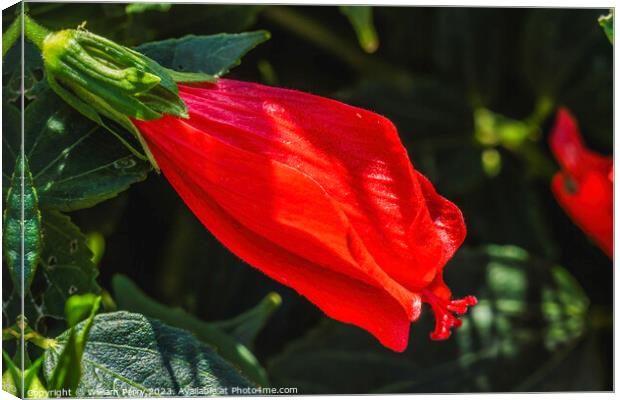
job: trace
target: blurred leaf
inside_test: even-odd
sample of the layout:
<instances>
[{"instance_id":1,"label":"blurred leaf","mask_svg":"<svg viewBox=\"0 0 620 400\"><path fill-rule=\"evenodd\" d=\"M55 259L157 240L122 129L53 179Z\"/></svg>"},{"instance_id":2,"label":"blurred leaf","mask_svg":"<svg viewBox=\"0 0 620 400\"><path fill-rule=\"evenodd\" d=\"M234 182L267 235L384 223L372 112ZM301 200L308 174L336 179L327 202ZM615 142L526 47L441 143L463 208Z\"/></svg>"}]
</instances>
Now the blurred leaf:
<instances>
[{"instance_id":1,"label":"blurred leaf","mask_svg":"<svg viewBox=\"0 0 620 400\"><path fill-rule=\"evenodd\" d=\"M173 326L181 328L190 332L203 342L213 346L219 355L234 365L249 379L262 386L268 386L267 377L264 370L255 357L245 345L223 331L216 324L203 322L179 308L170 307L159 303L145 295L131 280L121 275L114 275L113 280L113 287L118 307L122 309L143 314L149 317L158 319Z\"/></svg>"},{"instance_id":2,"label":"blurred leaf","mask_svg":"<svg viewBox=\"0 0 620 400\"><path fill-rule=\"evenodd\" d=\"M234 387L247 387L252 386L210 348L200 343L189 333L163 324L157 320L148 319L141 315L125 312L115 312L96 316L83 355L81 380L77 391L78 397L104 397L108 396L121 397L138 396L213 395ZM70 337L70 332L65 332L57 338L61 346L47 351L44 366L45 376L50 378L59 361L60 353ZM83 323L77 325L76 330L82 329ZM201 393L191 392L201 390Z\"/></svg>"},{"instance_id":3,"label":"blurred leaf","mask_svg":"<svg viewBox=\"0 0 620 400\"><path fill-rule=\"evenodd\" d=\"M341 12L348 18L356 33L361 48L368 53L372 53L376 51L379 45L379 41L374 27L372 7L368 6L340 6Z\"/></svg>"},{"instance_id":4,"label":"blurred leaf","mask_svg":"<svg viewBox=\"0 0 620 400\"><path fill-rule=\"evenodd\" d=\"M420 320L412 325L409 349L403 354L394 353L382 347L374 338L359 328L327 320L304 337L290 343L282 353L269 361L268 370L274 385L297 385L301 394L322 393L372 393L405 392L418 393L485 391L510 391L538 368L542 368L551 354L571 347L584 333L588 302L582 290L564 269L532 257L525 250L512 246L490 246L477 250L461 249L445 269L446 280L457 297L470 293L478 296L479 302L463 319L463 326L455 331L449 341L433 342L427 337L433 326L433 318L428 308L424 310ZM549 342L551 336L558 341Z\"/></svg>"},{"instance_id":5,"label":"blurred leaf","mask_svg":"<svg viewBox=\"0 0 620 400\"><path fill-rule=\"evenodd\" d=\"M144 179L151 168L148 164L137 159L111 134L80 115L50 91L47 91L27 107L25 113L25 152L28 158L42 209L51 208L67 211L90 207L100 202L113 197L134 183Z\"/></svg>"},{"instance_id":6,"label":"blurred leaf","mask_svg":"<svg viewBox=\"0 0 620 400\"><path fill-rule=\"evenodd\" d=\"M605 34L612 45L613 45L614 41L614 13L612 8L609 14L605 16L600 16L598 19L599 24L603 29Z\"/></svg>"},{"instance_id":7,"label":"blurred leaf","mask_svg":"<svg viewBox=\"0 0 620 400\"><path fill-rule=\"evenodd\" d=\"M206 36L189 35L179 39L169 39L157 42L146 43L138 46L136 50L155 60L166 68L184 72L201 72L217 76L225 75L231 69L240 64L242 57L249 51L261 43L269 39L271 35L266 31L257 31L235 34L221 34Z\"/></svg>"},{"instance_id":8,"label":"blurred leaf","mask_svg":"<svg viewBox=\"0 0 620 400\"><path fill-rule=\"evenodd\" d=\"M155 11L164 12L169 11L172 5L168 3L131 3L126 6L125 11L128 14L137 14L142 13L148 11Z\"/></svg>"},{"instance_id":9,"label":"blurred leaf","mask_svg":"<svg viewBox=\"0 0 620 400\"><path fill-rule=\"evenodd\" d=\"M83 320L89 317L93 308L96 303L101 301L100 297L92 293L88 293L83 295L74 295L68 298L65 304L65 316L69 327L73 327Z\"/></svg>"},{"instance_id":10,"label":"blurred leaf","mask_svg":"<svg viewBox=\"0 0 620 400\"><path fill-rule=\"evenodd\" d=\"M273 313L280 305L282 300L279 294L271 292L257 305L253 308L229 320L212 322L212 325L231 335L251 350L253 349L253 345L257 335L261 332L267 322Z\"/></svg>"},{"instance_id":11,"label":"blurred leaf","mask_svg":"<svg viewBox=\"0 0 620 400\"><path fill-rule=\"evenodd\" d=\"M100 306L101 298L96 296L73 296L67 300L66 311L67 311L66 318L70 325L69 331L65 333L65 344L62 339L58 338L55 346L48 348L45 354L45 362L48 363L49 353L56 355L55 366L51 372L46 369L45 371L48 382L49 389L68 393L72 397L76 396L76 391L80 382L83 367L82 360L86 344L88 340L93 324L95 316ZM88 317L79 328L74 325L78 318L81 318L84 312ZM61 344L63 346L62 350L58 349Z\"/></svg>"}]
</instances>

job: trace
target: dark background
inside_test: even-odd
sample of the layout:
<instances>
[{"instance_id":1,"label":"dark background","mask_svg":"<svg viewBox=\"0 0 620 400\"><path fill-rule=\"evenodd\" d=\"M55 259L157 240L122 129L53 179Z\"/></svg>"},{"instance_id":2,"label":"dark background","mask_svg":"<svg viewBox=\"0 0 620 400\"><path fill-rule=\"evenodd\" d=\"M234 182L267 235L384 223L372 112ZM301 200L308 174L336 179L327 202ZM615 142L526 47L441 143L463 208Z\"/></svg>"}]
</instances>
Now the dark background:
<instances>
[{"instance_id":1,"label":"dark background","mask_svg":"<svg viewBox=\"0 0 620 400\"><path fill-rule=\"evenodd\" d=\"M380 44L376 52L367 55L360 47L350 23L337 7L174 5L168 10L126 14L124 4L28 4L31 15L48 28L73 28L86 19L88 29L132 47L147 41L183 36L264 29L271 32L271 39L250 52L227 77L308 91L369 109L393 120L415 166L433 182L438 191L462 209L469 232L464 246L446 268L446 280L457 296L503 292L499 287L486 288L493 263L503 262L524 276L528 288L523 314L505 316L495 310L491 332L456 330L448 342L432 342L428 337L433 321L427 308L421 321L413 325L409 350L403 355L384 350L367 332L330 321L311 303L248 266L222 247L188 210L163 176L154 174L112 200L71 215L84 232L101 232L107 242L98 280L102 287L111 290L111 277L119 272L128 276L148 294L163 303L181 307L206 321L232 317L256 304L270 291L278 292L284 301L257 339L254 351L276 386L298 386L301 393L321 393L612 390L612 263L572 222L552 197L549 181L558 167L546 143L557 105L565 105L576 115L588 147L611 155L613 142L612 49L596 19L609 10L570 9L374 7L374 22ZM557 320L546 316L541 292L553 278L552 265L561 265L578 281L590 303L587 312L576 316L564 308ZM542 102L551 105L539 113L526 138L513 146L500 141L490 144L478 140L480 110L491 110L498 121L512 124L529 120ZM579 319L582 328L551 346L545 339L555 326L573 318ZM528 254L525 260L511 259L505 246L499 261L487 251L489 244L518 246ZM527 332L527 340L501 329L505 317L511 324L511 332ZM483 163L484 155L501 158L501 168ZM505 291L515 286L508 280Z\"/></svg>"}]
</instances>

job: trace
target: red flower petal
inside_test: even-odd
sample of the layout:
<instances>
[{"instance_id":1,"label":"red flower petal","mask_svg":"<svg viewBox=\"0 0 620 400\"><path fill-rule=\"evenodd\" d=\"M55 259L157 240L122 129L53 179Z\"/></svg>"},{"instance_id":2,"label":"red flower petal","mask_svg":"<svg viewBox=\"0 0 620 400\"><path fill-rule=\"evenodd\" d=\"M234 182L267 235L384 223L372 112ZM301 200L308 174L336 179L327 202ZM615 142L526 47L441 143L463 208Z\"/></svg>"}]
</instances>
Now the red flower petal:
<instances>
[{"instance_id":1,"label":"red flower petal","mask_svg":"<svg viewBox=\"0 0 620 400\"><path fill-rule=\"evenodd\" d=\"M447 261L464 240L465 228L459 208L437 194L431 184L413 168L392 124L382 116L331 100L299 92L221 79L217 85L180 86L180 92L190 111L189 121L168 116L156 121L134 121L149 145L163 172L187 204L208 229L236 254L271 277L296 289L332 317L367 329L388 347L401 352L406 346L410 321L417 319L420 312L422 291L434 281Z\"/></svg>"},{"instance_id":2,"label":"red flower petal","mask_svg":"<svg viewBox=\"0 0 620 400\"><path fill-rule=\"evenodd\" d=\"M552 181L552 190L558 201L575 223L595 241L598 245L609 257L613 259L613 157L605 157L586 148L580 135L576 121L567 109L561 108L558 112L553 130L550 137L550 143L552 150L564 170L556 174Z\"/></svg>"}]
</instances>

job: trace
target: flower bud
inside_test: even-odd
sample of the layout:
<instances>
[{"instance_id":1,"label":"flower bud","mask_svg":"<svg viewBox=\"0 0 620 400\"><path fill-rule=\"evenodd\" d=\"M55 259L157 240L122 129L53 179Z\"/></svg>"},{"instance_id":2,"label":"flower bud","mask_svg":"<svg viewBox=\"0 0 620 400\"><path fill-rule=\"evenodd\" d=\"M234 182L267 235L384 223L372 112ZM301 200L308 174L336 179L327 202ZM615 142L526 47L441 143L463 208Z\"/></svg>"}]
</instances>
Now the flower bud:
<instances>
[{"instance_id":1,"label":"flower bud","mask_svg":"<svg viewBox=\"0 0 620 400\"><path fill-rule=\"evenodd\" d=\"M98 114L103 115L125 125L129 122L128 117L144 120L159 119L164 113L187 119L187 108L179 96L176 84L165 69L143 55L102 37L81 29L76 30L70 29L51 33L44 39L42 49L44 63L52 88L63 97L69 96L83 108L90 108Z\"/></svg>"}]
</instances>

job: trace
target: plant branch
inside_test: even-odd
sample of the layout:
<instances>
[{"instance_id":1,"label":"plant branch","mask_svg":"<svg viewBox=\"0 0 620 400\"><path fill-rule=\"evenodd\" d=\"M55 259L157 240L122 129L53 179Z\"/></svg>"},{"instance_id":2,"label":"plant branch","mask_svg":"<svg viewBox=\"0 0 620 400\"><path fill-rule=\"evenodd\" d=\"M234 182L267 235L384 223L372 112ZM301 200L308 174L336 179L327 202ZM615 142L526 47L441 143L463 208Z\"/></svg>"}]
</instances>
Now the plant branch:
<instances>
[{"instance_id":1,"label":"plant branch","mask_svg":"<svg viewBox=\"0 0 620 400\"><path fill-rule=\"evenodd\" d=\"M43 46L43 42L45 38L50 32L50 31L37 23L31 17L24 13L24 33L27 38L31 41L41 50Z\"/></svg>"}]
</instances>

